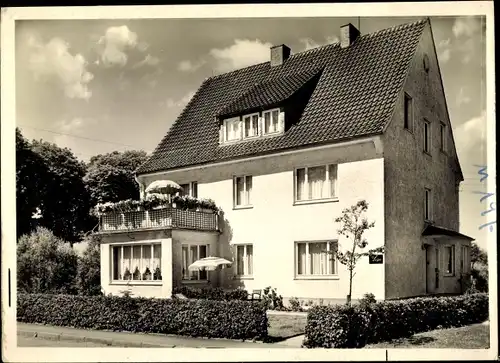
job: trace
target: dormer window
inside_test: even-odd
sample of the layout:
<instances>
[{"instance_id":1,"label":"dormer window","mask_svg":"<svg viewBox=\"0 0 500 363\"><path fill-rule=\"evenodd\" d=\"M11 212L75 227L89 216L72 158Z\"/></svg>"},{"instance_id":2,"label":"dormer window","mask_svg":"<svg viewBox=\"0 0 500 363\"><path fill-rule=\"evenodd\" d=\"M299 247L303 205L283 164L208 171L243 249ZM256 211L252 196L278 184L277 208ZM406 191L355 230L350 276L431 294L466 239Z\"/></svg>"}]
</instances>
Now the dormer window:
<instances>
[{"instance_id":1,"label":"dormer window","mask_svg":"<svg viewBox=\"0 0 500 363\"><path fill-rule=\"evenodd\" d=\"M264 134L270 134L275 133L280 131L279 128L279 109L274 109L267 111L263 112L264 126Z\"/></svg>"},{"instance_id":2,"label":"dormer window","mask_svg":"<svg viewBox=\"0 0 500 363\"><path fill-rule=\"evenodd\" d=\"M255 114L247 115L243 117L244 129L244 137L247 138L255 137L259 136L259 115L260 114L256 113Z\"/></svg>"},{"instance_id":3,"label":"dormer window","mask_svg":"<svg viewBox=\"0 0 500 363\"><path fill-rule=\"evenodd\" d=\"M236 141L241 139L240 118L238 117L233 117L235 118L231 118L224 121L224 127L225 131L224 136L224 141L227 142Z\"/></svg>"},{"instance_id":4,"label":"dormer window","mask_svg":"<svg viewBox=\"0 0 500 363\"><path fill-rule=\"evenodd\" d=\"M275 108L260 112L244 114L240 116L233 117L225 119L222 123L220 131L220 141L222 144L243 141L247 139L253 139L269 135L281 135L284 131L284 118L285 118L283 109Z\"/></svg>"}]
</instances>

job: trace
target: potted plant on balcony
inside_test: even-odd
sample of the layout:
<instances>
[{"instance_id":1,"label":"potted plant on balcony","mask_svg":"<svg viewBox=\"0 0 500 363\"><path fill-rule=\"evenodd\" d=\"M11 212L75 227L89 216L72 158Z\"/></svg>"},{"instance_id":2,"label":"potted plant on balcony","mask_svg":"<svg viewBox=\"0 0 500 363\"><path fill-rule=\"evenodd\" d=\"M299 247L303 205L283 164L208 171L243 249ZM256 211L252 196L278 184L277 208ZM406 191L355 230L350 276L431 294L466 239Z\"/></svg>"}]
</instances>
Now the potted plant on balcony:
<instances>
[{"instance_id":1,"label":"potted plant on balcony","mask_svg":"<svg viewBox=\"0 0 500 363\"><path fill-rule=\"evenodd\" d=\"M149 268L150 267L146 267L145 271L142 277L144 277L141 279L146 280L151 280L152 278L152 274Z\"/></svg>"}]
</instances>

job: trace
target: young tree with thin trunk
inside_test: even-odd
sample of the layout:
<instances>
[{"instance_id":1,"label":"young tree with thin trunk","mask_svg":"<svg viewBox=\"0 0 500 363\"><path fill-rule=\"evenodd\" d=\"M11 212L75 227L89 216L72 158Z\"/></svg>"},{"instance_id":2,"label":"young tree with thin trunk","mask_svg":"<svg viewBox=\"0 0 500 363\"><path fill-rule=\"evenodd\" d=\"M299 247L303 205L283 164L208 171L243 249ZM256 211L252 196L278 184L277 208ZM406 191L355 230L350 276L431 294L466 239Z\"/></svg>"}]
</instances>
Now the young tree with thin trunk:
<instances>
[{"instance_id":1,"label":"young tree with thin trunk","mask_svg":"<svg viewBox=\"0 0 500 363\"><path fill-rule=\"evenodd\" d=\"M340 224L338 231L339 234L345 236L352 244L344 252L338 249L334 252L339 262L347 267L349 274L349 293L347 296L347 305L351 305L353 279L355 275L354 271L357 263L361 258L372 254L383 253L383 247L380 247L366 251L363 250L368 246L368 241L364 237L364 233L369 229L374 227L374 222L369 222L364 215L368 208L368 204L364 199L349 207L342 210L342 215L336 218L335 222Z\"/></svg>"}]
</instances>

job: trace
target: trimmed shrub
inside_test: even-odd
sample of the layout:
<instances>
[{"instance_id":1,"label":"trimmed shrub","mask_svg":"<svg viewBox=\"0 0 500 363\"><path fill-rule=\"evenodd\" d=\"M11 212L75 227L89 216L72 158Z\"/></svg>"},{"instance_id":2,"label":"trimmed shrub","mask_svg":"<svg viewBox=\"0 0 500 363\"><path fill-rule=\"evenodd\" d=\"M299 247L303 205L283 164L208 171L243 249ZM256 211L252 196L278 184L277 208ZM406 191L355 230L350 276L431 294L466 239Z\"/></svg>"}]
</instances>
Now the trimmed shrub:
<instances>
[{"instance_id":1,"label":"trimmed shrub","mask_svg":"<svg viewBox=\"0 0 500 363\"><path fill-rule=\"evenodd\" d=\"M173 288L173 294L182 294L188 298L195 299L220 300L218 301L243 300L247 300L248 295L247 291L243 289L225 290L221 288L216 287L216 288L209 287L205 288L195 288L187 286L182 286Z\"/></svg>"},{"instance_id":2,"label":"trimmed shrub","mask_svg":"<svg viewBox=\"0 0 500 363\"><path fill-rule=\"evenodd\" d=\"M240 339L263 339L267 337L268 324L266 312L260 305L242 301L183 300L137 298L113 296L50 295L45 294L18 294L17 317L18 322L45 324L89 329L182 335L197 337Z\"/></svg>"},{"instance_id":3,"label":"trimmed shrub","mask_svg":"<svg viewBox=\"0 0 500 363\"><path fill-rule=\"evenodd\" d=\"M359 304L363 307L365 307L371 304L377 303L375 297L373 293L365 293L361 299L360 298Z\"/></svg>"},{"instance_id":4,"label":"trimmed shrub","mask_svg":"<svg viewBox=\"0 0 500 363\"><path fill-rule=\"evenodd\" d=\"M364 305L356 305L316 306L309 310L305 330L304 346L311 348L315 347L332 348L358 348L370 343L375 343L399 338L408 337L414 334L439 328L446 328L457 327L485 321L488 317L488 294L479 294L465 295L450 297L430 297L418 298L395 301L386 301Z\"/></svg>"}]
</instances>

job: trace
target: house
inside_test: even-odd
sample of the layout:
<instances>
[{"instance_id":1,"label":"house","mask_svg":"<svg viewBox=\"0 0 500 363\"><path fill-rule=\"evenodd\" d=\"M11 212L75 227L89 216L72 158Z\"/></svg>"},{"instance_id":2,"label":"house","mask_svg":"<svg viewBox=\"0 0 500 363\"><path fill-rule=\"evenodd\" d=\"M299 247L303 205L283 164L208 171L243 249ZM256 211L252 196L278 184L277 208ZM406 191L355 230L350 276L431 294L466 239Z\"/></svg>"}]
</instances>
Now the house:
<instances>
[{"instance_id":1,"label":"house","mask_svg":"<svg viewBox=\"0 0 500 363\"><path fill-rule=\"evenodd\" d=\"M459 233L459 185L463 178L456 151L430 20L426 19L362 36L351 23L340 28L340 42L295 54L285 44L270 48L270 61L206 79L147 161L135 172L142 191L154 181L168 179L183 185L184 193L214 200L224 214L167 209L166 223L158 228L117 229L113 234L102 229L102 284L106 292L116 293L127 284L139 295L169 297L173 286L187 285L202 286L243 287L250 291L272 286L285 298L332 301L346 298L350 281L345 267L330 257L329 252L348 246L348 241L339 236L334 218L344 209L363 199L369 203L367 217L376 225L365 234L371 247L385 246L385 254L376 258L364 258L357 265L352 296L354 300L372 292L378 300L441 293L458 293L462 291L461 276L469 271L471 238ZM123 282L118 266L158 264L162 265L162 281L137 279ZM232 268L211 272L188 272L187 265L208 254L234 260Z\"/></svg>"}]
</instances>

